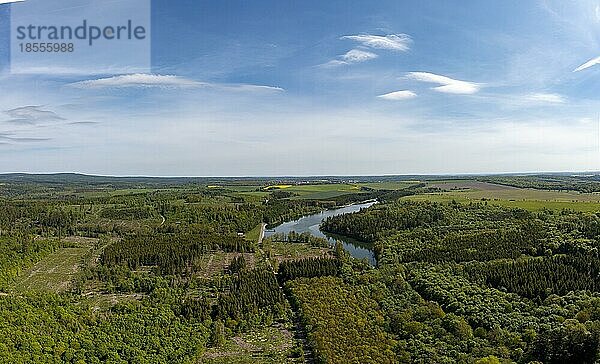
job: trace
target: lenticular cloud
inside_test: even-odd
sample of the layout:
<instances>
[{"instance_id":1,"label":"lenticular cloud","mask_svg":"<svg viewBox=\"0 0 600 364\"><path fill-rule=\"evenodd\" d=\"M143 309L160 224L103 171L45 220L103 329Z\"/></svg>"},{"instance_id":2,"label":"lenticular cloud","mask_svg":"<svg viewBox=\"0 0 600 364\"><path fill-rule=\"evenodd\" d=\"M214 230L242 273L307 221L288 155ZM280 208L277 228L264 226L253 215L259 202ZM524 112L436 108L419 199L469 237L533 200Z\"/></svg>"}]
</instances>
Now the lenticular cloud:
<instances>
[{"instance_id":1,"label":"lenticular cloud","mask_svg":"<svg viewBox=\"0 0 600 364\"><path fill-rule=\"evenodd\" d=\"M394 34L381 36L365 34L363 35L356 35L344 36L340 39L346 39L355 41L360 43L364 46L377 49L383 49L401 51L409 51L412 40L410 36L406 34Z\"/></svg>"},{"instance_id":2,"label":"lenticular cloud","mask_svg":"<svg viewBox=\"0 0 600 364\"><path fill-rule=\"evenodd\" d=\"M479 91L481 87L481 84L465 81L453 79L442 75L424 72L411 72L407 74L407 78L422 82L439 84L440 86L432 88L433 90L444 93L457 94L473 94Z\"/></svg>"}]
</instances>

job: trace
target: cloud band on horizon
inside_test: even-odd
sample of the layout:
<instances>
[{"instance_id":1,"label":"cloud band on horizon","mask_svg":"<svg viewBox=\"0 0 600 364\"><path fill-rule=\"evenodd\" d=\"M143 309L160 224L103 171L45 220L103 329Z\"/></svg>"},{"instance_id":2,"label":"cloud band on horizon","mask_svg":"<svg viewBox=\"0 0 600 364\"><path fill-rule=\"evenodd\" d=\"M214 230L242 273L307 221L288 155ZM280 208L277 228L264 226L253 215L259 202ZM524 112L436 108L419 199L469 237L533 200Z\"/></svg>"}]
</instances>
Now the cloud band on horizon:
<instances>
[{"instance_id":1,"label":"cloud band on horizon","mask_svg":"<svg viewBox=\"0 0 600 364\"><path fill-rule=\"evenodd\" d=\"M121 75L104 78L94 79L81 81L69 84L72 87L83 89L127 88L152 88L175 89L198 88L202 87L223 89L224 90L247 92L267 91L274 92L280 92L285 91L283 88L271 86L247 84L234 84L218 83L202 82L175 75L143 74L135 74Z\"/></svg>"}]
</instances>

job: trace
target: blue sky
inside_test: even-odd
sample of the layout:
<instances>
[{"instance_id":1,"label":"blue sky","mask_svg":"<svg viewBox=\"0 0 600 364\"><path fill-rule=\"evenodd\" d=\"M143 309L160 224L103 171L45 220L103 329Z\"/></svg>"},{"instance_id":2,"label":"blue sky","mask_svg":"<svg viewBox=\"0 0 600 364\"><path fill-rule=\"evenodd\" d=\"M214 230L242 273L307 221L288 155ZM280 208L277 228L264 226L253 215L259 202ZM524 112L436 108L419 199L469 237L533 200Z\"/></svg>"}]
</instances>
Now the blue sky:
<instances>
[{"instance_id":1,"label":"blue sky","mask_svg":"<svg viewBox=\"0 0 600 364\"><path fill-rule=\"evenodd\" d=\"M600 170L599 117L600 65L593 61L600 56L600 1L380 1L376 3L363 1L181 1L152 1L151 69L141 73L82 74L76 70L35 74L11 74L8 62L8 11L24 4L0 5L0 111L0 172L75 172L116 175L179 176L413 174Z\"/></svg>"}]
</instances>

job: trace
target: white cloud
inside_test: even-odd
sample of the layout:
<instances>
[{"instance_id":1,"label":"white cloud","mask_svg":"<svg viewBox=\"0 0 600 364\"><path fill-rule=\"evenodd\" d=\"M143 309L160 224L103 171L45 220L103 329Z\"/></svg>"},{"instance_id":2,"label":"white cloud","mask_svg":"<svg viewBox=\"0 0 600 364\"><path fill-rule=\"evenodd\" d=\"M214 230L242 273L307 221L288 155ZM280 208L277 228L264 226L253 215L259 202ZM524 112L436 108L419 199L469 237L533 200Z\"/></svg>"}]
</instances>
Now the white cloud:
<instances>
[{"instance_id":1,"label":"white cloud","mask_svg":"<svg viewBox=\"0 0 600 364\"><path fill-rule=\"evenodd\" d=\"M406 34L394 34L382 36L364 34L362 35L356 35L344 36L340 39L346 39L355 41L360 43L364 46L376 49L383 49L401 51L409 51L412 40L410 36Z\"/></svg>"},{"instance_id":2,"label":"white cloud","mask_svg":"<svg viewBox=\"0 0 600 364\"><path fill-rule=\"evenodd\" d=\"M378 55L370 52L357 49L353 49L348 52L342 56L341 57L345 62L352 63L357 63L366 61L374 59L378 57Z\"/></svg>"},{"instance_id":3,"label":"white cloud","mask_svg":"<svg viewBox=\"0 0 600 364\"><path fill-rule=\"evenodd\" d=\"M204 87L208 87L234 91L248 92L261 91L283 91L283 88L269 86L245 84L224 84L201 82L174 75L142 74L137 74L121 75L112 77L81 81L69 85L77 88L88 89L121 88L155 88L178 89Z\"/></svg>"},{"instance_id":4,"label":"white cloud","mask_svg":"<svg viewBox=\"0 0 600 364\"><path fill-rule=\"evenodd\" d=\"M343 61L339 60L335 59L337 60L332 60L326 63L320 65L317 67L331 68L344 65L348 65L348 62Z\"/></svg>"},{"instance_id":5,"label":"white cloud","mask_svg":"<svg viewBox=\"0 0 600 364\"><path fill-rule=\"evenodd\" d=\"M410 36L403 34L394 34L382 36L364 34L362 35L352 35L339 37L342 39L347 39L355 41L361 44L361 48L383 49L401 51L408 51L410 43L412 42ZM328 68L364 62L377 58L378 54L361 49L353 49L342 55L338 56L337 58L319 66Z\"/></svg>"},{"instance_id":6,"label":"white cloud","mask_svg":"<svg viewBox=\"0 0 600 364\"><path fill-rule=\"evenodd\" d=\"M563 103L566 101L564 97L562 95L553 93L533 93L525 96L526 99L530 101L536 102L551 103Z\"/></svg>"},{"instance_id":7,"label":"white cloud","mask_svg":"<svg viewBox=\"0 0 600 364\"><path fill-rule=\"evenodd\" d=\"M411 99L417 97L417 94L409 90L400 90L402 91L398 91L385 94L376 97L388 100L395 100L393 101Z\"/></svg>"},{"instance_id":8,"label":"white cloud","mask_svg":"<svg viewBox=\"0 0 600 364\"><path fill-rule=\"evenodd\" d=\"M584 70L598 64L600 64L600 57L596 57L583 64L575 69L573 72L576 72Z\"/></svg>"},{"instance_id":9,"label":"white cloud","mask_svg":"<svg viewBox=\"0 0 600 364\"><path fill-rule=\"evenodd\" d=\"M440 92L454 94L473 94L479 91L481 87L481 84L465 81L453 79L445 76L424 72L409 72L406 77L417 81L440 84L442 86L434 87L433 90Z\"/></svg>"},{"instance_id":10,"label":"white cloud","mask_svg":"<svg viewBox=\"0 0 600 364\"><path fill-rule=\"evenodd\" d=\"M0 0L0 4L7 4L21 2L26 1L24 0Z\"/></svg>"},{"instance_id":11,"label":"white cloud","mask_svg":"<svg viewBox=\"0 0 600 364\"><path fill-rule=\"evenodd\" d=\"M186 88L202 86L206 84L178 76L169 75L141 74L137 74L121 75L112 77L81 81L71 84L71 86L88 89L101 88L132 88L130 87L145 88L155 87L162 88Z\"/></svg>"},{"instance_id":12,"label":"white cloud","mask_svg":"<svg viewBox=\"0 0 600 364\"><path fill-rule=\"evenodd\" d=\"M368 61L374 59L378 57L378 55L374 53L357 49L352 49L343 55L339 56L339 59L335 59L321 65L323 67L335 67L339 66L346 65Z\"/></svg>"},{"instance_id":13,"label":"white cloud","mask_svg":"<svg viewBox=\"0 0 600 364\"><path fill-rule=\"evenodd\" d=\"M263 91L268 92L281 92L285 91L284 89L279 87L259 85L245 84L221 84L207 83L206 86L226 90L244 92L259 92Z\"/></svg>"}]
</instances>

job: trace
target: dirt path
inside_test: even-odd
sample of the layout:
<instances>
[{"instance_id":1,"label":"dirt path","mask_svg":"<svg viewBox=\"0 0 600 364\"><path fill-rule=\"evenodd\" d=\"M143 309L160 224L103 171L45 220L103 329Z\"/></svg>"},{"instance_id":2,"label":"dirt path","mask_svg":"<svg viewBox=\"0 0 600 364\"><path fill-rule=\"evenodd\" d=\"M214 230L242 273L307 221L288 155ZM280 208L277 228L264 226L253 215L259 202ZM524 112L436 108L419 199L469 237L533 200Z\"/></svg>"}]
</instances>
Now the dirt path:
<instances>
[{"instance_id":1,"label":"dirt path","mask_svg":"<svg viewBox=\"0 0 600 364\"><path fill-rule=\"evenodd\" d=\"M211 266L215 255L211 254L208 262L204 271L203 277L204 276L205 278L209 278L211 270Z\"/></svg>"},{"instance_id":2,"label":"dirt path","mask_svg":"<svg viewBox=\"0 0 600 364\"><path fill-rule=\"evenodd\" d=\"M275 276L278 273L275 271L273 266L270 260L264 252L262 248L262 242L264 238L265 229L267 224L263 223L261 225L261 231L260 231L257 243L259 252L264 258L266 263Z\"/></svg>"},{"instance_id":3,"label":"dirt path","mask_svg":"<svg viewBox=\"0 0 600 364\"><path fill-rule=\"evenodd\" d=\"M258 242L258 246L262 248L262 241L263 241L266 228L267 224L266 223L262 223L261 226L261 230L259 234Z\"/></svg>"},{"instance_id":4,"label":"dirt path","mask_svg":"<svg viewBox=\"0 0 600 364\"><path fill-rule=\"evenodd\" d=\"M302 326L298 311L295 309L293 309L292 324L293 322L293 335L296 340L302 344L304 355L305 363L311 364L316 363L313 350L311 346L309 345L307 337L307 333L304 327Z\"/></svg>"}]
</instances>

